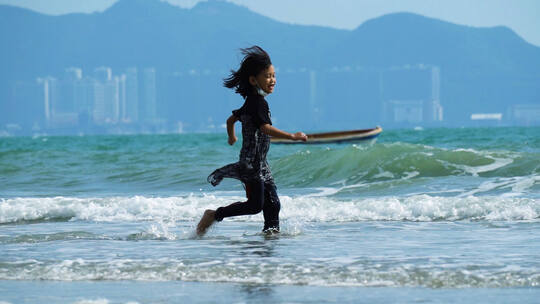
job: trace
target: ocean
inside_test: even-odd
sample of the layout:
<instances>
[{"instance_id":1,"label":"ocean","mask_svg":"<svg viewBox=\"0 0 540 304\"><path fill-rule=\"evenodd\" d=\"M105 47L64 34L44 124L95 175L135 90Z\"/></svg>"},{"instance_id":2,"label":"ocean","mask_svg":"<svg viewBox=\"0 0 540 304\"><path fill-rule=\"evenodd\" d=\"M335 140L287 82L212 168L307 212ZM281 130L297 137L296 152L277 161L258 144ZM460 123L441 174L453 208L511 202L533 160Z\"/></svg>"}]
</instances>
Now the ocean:
<instances>
[{"instance_id":1,"label":"ocean","mask_svg":"<svg viewBox=\"0 0 540 304\"><path fill-rule=\"evenodd\" d=\"M0 139L0 303L406 303L537 303L540 298L540 127L385 130L374 144L297 145L272 145L268 157L281 200L281 234L267 236L261 232L263 224L262 214L225 219L214 225L203 238L194 237L194 229L203 211L246 199L242 186L236 180L226 180L214 189L205 179L215 169L238 159L240 141L233 148L227 144L225 134L5 137Z\"/></svg>"}]
</instances>

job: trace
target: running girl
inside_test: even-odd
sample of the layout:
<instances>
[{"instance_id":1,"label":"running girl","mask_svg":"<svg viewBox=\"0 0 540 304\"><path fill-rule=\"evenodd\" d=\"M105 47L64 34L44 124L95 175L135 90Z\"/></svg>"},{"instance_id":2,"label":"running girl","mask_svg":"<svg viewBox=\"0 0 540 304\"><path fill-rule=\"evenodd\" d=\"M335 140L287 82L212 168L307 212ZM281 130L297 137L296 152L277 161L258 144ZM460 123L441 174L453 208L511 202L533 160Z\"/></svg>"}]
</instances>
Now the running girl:
<instances>
[{"instance_id":1,"label":"running girl","mask_svg":"<svg viewBox=\"0 0 540 304\"><path fill-rule=\"evenodd\" d=\"M244 185L246 191L247 201L234 203L216 210L206 210L197 226L197 235L202 236L213 223L227 217L252 214L258 214L262 209L264 217L264 232L279 231L279 219L280 203L272 175L266 157L270 144L270 136L275 137L307 141L307 136L301 132L292 134L278 129L272 126L268 104L264 97L273 92L276 84L275 72L269 56L259 45L240 50L244 56L238 71L232 71L230 76L224 80L224 86L233 89L245 99L243 106L233 111L231 116L227 119L228 144L233 145L237 140L234 128L234 124L239 120L242 125L242 146L238 162L230 164L216 170L208 176L208 181L214 186L218 185L223 178L232 178L240 180Z\"/></svg>"}]
</instances>

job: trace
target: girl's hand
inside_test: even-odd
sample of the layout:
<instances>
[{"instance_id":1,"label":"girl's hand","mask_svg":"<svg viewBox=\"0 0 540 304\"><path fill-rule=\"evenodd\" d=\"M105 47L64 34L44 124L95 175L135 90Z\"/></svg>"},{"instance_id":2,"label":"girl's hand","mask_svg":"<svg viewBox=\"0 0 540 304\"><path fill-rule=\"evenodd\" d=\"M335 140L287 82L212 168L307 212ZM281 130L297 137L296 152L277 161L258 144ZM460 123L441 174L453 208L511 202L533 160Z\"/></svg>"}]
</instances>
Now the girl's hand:
<instances>
[{"instance_id":1,"label":"girl's hand","mask_svg":"<svg viewBox=\"0 0 540 304\"><path fill-rule=\"evenodd\" d=\"M305 142L306 140L307 142L307 138L308 138L306 134L302 132L298 132L293 134L293 138L291 139L296 140L301 140Z\"/></svg>"},{"instance_id":2,"label":"girl's hand","mask_svg":"<svg viewBox=\"0 0 540 304\"><path fill-rule=\"evenodd\" d=\"M228 140L228 144L231 145L232 145L237 141L237 137L235 136L229 136Z\"/></svg>"}]
</instances>

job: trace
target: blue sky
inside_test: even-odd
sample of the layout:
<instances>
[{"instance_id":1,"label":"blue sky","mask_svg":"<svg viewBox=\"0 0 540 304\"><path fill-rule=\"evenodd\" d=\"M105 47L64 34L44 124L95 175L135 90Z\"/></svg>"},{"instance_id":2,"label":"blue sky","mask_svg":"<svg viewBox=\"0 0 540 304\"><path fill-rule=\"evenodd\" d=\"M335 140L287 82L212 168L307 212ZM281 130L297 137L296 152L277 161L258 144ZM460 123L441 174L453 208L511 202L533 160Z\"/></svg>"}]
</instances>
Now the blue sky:
<instances>
[{"instance_id":1,"label":"blue sky","mask_svg":"<svg viewBox=\"0 0 540 304\"><path fill-rule=\"evenodd\" d=\"M464 25L485 27L503 25L512 29L519 35L529 42L540 47L540 0L337 0L333 1L325 0L227 0L247 7L254 11L280 21L299 24L311 24L346 29L353 29L365 21L389 13L407 11ZM48 14L63 14L73 12L88 12L101 11L113 4L117 0L0 0L0 4L9 4L28 8ZM186 8L191 7L201 0L166 0L171 3Z\"/></svg>"}]
</instances>

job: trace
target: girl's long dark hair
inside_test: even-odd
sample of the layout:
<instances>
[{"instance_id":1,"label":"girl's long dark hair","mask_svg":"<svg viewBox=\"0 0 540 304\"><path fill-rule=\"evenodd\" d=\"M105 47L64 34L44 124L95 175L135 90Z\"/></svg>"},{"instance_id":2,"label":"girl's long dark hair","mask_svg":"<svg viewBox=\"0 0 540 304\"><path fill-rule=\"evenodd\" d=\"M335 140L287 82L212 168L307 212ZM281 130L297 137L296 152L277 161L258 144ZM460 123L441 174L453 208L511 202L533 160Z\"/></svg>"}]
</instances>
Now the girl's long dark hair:
<instances>
[{"instance_id":1,"label":"girl's long dark hair","mask_svg":"<svg viewBox=\"0 0 540 304\"><path fill-rule=\"evenodd\" d=\"M259 46L251 46L253 47L239 49L244 56L239 69L237 71L231 70L231 73L229 77L224 79L223 85L228 88L235 88L235 92L245 98L254 90L253 86L249 82L249 76L257 76L262 71L269 67L272 63L268 54Z\"/></svg>"}]
</instances>

